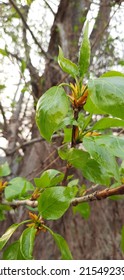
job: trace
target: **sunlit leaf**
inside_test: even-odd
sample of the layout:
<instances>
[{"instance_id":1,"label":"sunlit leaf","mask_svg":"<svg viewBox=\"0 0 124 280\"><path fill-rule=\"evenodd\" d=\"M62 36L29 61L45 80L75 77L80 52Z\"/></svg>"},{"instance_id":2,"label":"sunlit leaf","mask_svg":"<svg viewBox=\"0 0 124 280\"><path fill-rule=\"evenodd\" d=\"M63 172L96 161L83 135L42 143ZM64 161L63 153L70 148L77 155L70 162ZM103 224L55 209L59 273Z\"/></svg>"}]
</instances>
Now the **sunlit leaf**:
<instances>
[{"instance_id":1,"label":"sunlit leaf","mask_svg":"<svg viewBox=\"0 0 124 280\"><path fill-rule=\"evenodd\" d=\"M58 62L60 66L63 71L69 74L73 77L75 78L75 77L79 75L79 73L78 66L70 60L64 57L64 55L62 50L59 46L59 49Z\"/></svg>"},{"instance_id":2,"label":"sunlit leaf","mask_svg":"<svg viewBox=\"0 0 124 280\"><path fill-rule=\"evenodd\" d=\"M78 64L79 62L79 67L80 77L84 77L84 76L87 72L89 67L90 61L90 43L88 35L89 25L89 23L87 22L84 29L83 34L83 38L80 49L79 54L79 59Z\"/></svg>"},{"instance_id":3,"label":"sunlit leaf","mask_svg":"<svg viewBox=\"0 0 124 280\"><path fill-rule=\"evenodd\" d=\"M20 238L20 251L24 259L30 260L33 259L32 252L33 254L34 241L36 233L37 230L35 228L31 227L32 228L28 228L24 230Z\"/></svg>"},{"instance_id":4,"label":"sunlit leaf","mask_svg":"<svg viewBox=\"0 0 124 280\"><path fill-rule=\"evenodd\" d=\"M52 134L59 129L59 126L63 120L63 119L67 114L69 107L69 103L68 98L63 88L62 87L54 86L44 93L39 100L37 104L36 113L36 122L40 132L41 136L43 136L46 140L50 141Z\"/></svg>"},{"instance_id":5,"label":"sunlit leaf","mask_svg":"<svg viewBox=\"0 0 124 280\"><path fill-rule=\"evenodd\" d=\"M53 187L45 189L43 193L42 192L38 200L38 209L41 216L45 219L52 220L50 219L54 220L58 219L66 212L70 205L70 203L73 197L75 197L75 196L77 192L77 188L76 187L70 188L72 187L65 187L60 186L56 187Z\"/></svg>"}]
</instances>

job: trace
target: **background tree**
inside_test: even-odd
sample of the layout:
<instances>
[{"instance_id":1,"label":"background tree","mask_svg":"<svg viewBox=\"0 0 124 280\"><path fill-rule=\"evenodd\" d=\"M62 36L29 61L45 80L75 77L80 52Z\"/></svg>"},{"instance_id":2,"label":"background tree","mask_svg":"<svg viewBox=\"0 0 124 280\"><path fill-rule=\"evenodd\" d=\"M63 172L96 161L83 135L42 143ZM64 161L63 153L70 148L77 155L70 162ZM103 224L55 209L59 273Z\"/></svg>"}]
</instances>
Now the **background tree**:
<instances>
[{"instance_id":1,"label":"background tree","mask_svg":"<svg viewBox=\"0 0 124 280\"><path fill-rule=\"evenodd\" d=\"M74 61L78 53L79 46L82 36L83 26L86 18L90 18L94 26L90 36L91 40L92 54L91 75L98 76L104 71L122 65L123 67L123 49L121 49L123 38L120 33L121 26L117 17L121 18L124 7L123 1L106 0L96 1L68 0L54 1L40 1L36 0L18 1L10 0L0 2L1 26L1 47L0 51L1 69L1 83L0 88L1 99L0 103L1 117L1 139L5 146L0 149L4 152L1 160L8 161L11 169L11 178L18 176L22 176L33 182L33 178L38 176L46 169L59 167L59 170L65 171L65 167L58 157L57 151L57 147L61 145L62 138L55 135L54 140L54 144L52 147L41 138L35 123L35 109L37 100L48 88L61 82L66 82L70 81L69 77L62 72L57 63L58 49L58 45L62 46L65 56ZM76 213L74 217L69 209L64 217L56 221L48 223L55 231L64 235L69 244L71 250L75 259L118 259L123 258L120 248L120 233L123 222L123 207L121 201L110 201L112 202L104 201L91 203L91 214L88 220L83 219ZM35 249L35 255L37 259L47 259L58 258L59 254L49 233L42 233L37 237ZM7 214L7 220L1 222L1 235L12 222L20 222L28 214L21 205L18 214L16 209ZM80 174L78 171L78 176L80 179ZM77 171L74 170L75 176ZM83 180L83 184L87 181Z\"/></svg>"}]
</instances>

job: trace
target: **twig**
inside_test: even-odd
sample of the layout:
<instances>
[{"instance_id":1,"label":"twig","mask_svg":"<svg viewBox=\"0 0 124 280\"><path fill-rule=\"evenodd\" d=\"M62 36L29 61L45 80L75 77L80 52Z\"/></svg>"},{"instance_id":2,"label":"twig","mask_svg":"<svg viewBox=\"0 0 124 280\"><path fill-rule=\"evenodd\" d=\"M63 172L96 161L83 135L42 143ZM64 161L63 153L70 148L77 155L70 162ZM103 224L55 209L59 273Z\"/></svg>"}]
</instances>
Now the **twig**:
<instances>
[{"instance_id":1,"label":"twig","mask_svg":"<svg viewBox=\"0 0 124 280\"><path fill-rule=\"evenodd\" d=\"M53 59L49 54L45 52L41 46L41 45L38 41L36 37L34 35L32 31L29 26L25 20L25 19L19 8L17 6L15 2L13 1L15 0L9 0L9 1L16 11L20 17L23 23L26 28L30 33L34 41L44 55L47 59L52 59L53 61Z\"/></svg>"},{"instance_id":2,"label":"twig","mask_svg":"<svg viewBox=\"0 0 124 280\"><path fill-rule=\"evenodd\" d=\"M33 208L37 207L38 203L37 201L31 200L14 200L11 202L5 201L4 200L2 204L5 205L14 206L18 206L16 207L20 206L25 205L29 206Z\"/></svg>"},{"instance_id":3,"label":"twig","mask_svg":"<svg viewBox=\"0 0 124 280\"><path fill-rule=\"evenodd\" d=\"M80 203L85 202L89 202L95 200L99 200L104 199L110 196L116 195L120 195L124 194L124 185L121 186L116 188L112 188L112 189L107 188L101 191L95 191L94 193L81 197L74 198L71 203L74 207L75 206Z\"/></svg>"},{"instance_id":4,"label":"twig","mask_svg":"<svg viewBox=\"0 0 124 280\"><path fill-rule=\"evenodd\" d=\"M80 203L87 202L91 202L91 201L104 199L110 196L117 195L123 195L124 193L124 185L121 186L116 188L109 189L107 188L101 191L95 191L94 193L81 197L79 197L72 199L71 204L73 206L75 206ZM1 203L4 205L17 206L26 205L34 208L38 206L38 204L37 200L32 200L26 199L28 200L13 200L12 202L4 201Z\"/></svg>"},{"instance_id":5,"label":"twig","mask_svg":"<svg viewBox=\"0 0 124 280\"><path fill-rule=\"evenodd\" d=\"M46 5L50 10L55 17L55 13L49 4L46 0L44 0L44 1Z\"/></svg>"}]
</instances>

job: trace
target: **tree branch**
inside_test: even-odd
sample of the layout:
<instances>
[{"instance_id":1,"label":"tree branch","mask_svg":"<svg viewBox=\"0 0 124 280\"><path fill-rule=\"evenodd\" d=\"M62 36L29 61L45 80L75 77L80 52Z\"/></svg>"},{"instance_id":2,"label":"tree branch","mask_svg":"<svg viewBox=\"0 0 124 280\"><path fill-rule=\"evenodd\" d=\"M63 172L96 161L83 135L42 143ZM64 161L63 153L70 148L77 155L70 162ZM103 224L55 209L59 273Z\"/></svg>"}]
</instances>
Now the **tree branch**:
<instances>
[{"instance_id":1,"label":"tree branch","mask_svg":"<svg viewBox=\"0 0 124 280\"><path fill-rule=\"evenodd\" d=\"M117 195L123 195L124 193L124 185L121 186L116 188L112 188L112 189L107 188L101 191L96 191L88 195L86 195L82 197L78 197L73 199L71 203L73 207L74 206L75 206L80 203L85 202L89 202L95 200L99 200L104 199L110 196Z\"/></svg>"},{"instance_id":2,"label":"tree branch","mask_svg":"<svg viewBox=\"0 0 124 280\"><path fill-rule=\"evenodd\" d=\"M41 45L38 41L36 37L34 35L32 31L29 26L25 20L25 19L19 8L17 6L15 2L13 1L15 0L9 0L10 3L14 8L20 17L23 23L26 28L30 33L34 41L41 51L44 56L48 59L52 59L53 61L53 59L49 54L45 52L41 46Z\"/></svg>"},{"instance_id":3,"label":"tree branch","mask_svg":"<svg viewBox=\"0 0 124 280\"><path fill-rule=\"evenodd\" d=\"M80 203L87 202L91 202L91 201L104 199L111 196L118 195L123 195L124 193L124 185L121 186L116 188L108 189L110 188L106 188L106 189L100 191L96 191L91 194L80 197L79 197L72 199L71 204L73 206L75 206L79 204ZM24 205L29 206L34 208L38 206L38 201L36 200L32 200L26 199L28 200L13 200L12 202L4 201L1 203L4 205L15 206L19 206Z\"/></svg>"}]
</instances>

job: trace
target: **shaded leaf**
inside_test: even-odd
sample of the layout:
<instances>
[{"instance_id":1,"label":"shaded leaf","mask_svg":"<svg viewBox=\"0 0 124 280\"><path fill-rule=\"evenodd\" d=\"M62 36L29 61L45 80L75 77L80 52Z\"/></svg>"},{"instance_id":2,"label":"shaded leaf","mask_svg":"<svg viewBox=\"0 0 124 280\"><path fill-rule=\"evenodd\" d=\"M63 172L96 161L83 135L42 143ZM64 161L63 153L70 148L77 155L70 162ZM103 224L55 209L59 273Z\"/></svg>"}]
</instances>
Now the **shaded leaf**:
<instances>
[{"instance_id":1,"label":"shaded leaf","mask_svg":"<svg viewBox=\"0 0 124 280\"><path fill-rule=\"evenodd\" d=\"M18 240L14 242L6 248L6 249L3 253L3 258L1 259L6 260L24 260L24 259L20 251L20 244L19 240Z\"/></svg>"},{"instance_id":2,"label":"shaded leaf","mask_svg":"<svg viewBox=\"0 0 124 280\"><path fill-rule=\"evenodd\" d=\"M118 181L120 180L118 165L117 164L115 158L112 154L109 149L105 144L103 145L98 145L97 141L94 140L97 138L89 137L84 137L83 142L85 148L90 154L92 158L98 162L101 166L101 167L105 169L106 174L108 174L108 176L113 177Z\"/></svg>"}]
</instances>

